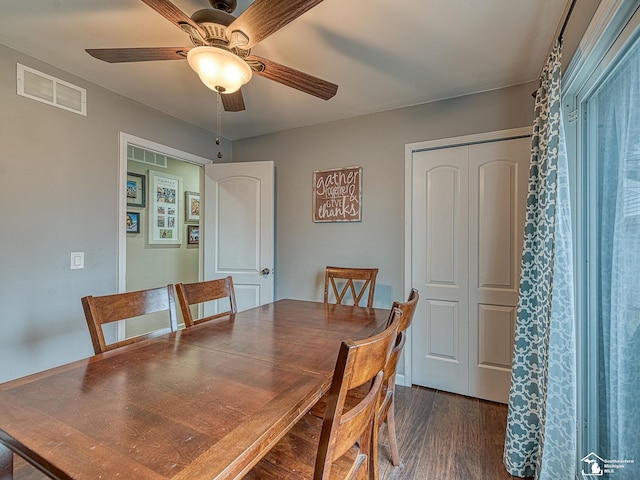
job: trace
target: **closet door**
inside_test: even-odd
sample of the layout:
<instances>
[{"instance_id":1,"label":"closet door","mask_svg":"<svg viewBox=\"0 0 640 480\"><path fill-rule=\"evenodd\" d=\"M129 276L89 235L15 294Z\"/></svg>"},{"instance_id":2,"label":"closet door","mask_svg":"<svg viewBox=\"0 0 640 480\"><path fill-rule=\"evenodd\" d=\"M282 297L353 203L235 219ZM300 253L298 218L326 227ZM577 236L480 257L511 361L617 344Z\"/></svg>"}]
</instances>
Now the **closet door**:
<instances>
[{"instance_id":1,"label":"closet door","mask_svg":"<svg viewBox=\"0 0 640 480\"><path fill-rule=\"evenodd\" d=\"M422 293L414 321L412 353L413 383L429 387L504 403L508 401L511 361L522 245L530 142L529 137L419 152L413 155L412 241L412 285Z\"/></svg>"},{"instance_id":2,"label":"closet door","mask_svg":"<svg viewBox=\"0 0 640 480\"><path fill-rule=\"evenodd\" d=\"M469 395L508 404L514 333L519 285L530 146L530 138L525 138L469 146L469 307Z\"/></svg>"},{"instance_id":3,"label":"closet door","mask_svg":"<svg viewBox=\"0 0 640 480\"><path fill-rule=\"evenodd\" d=\"M414 153L413 174L413 206L412 233L413 286L419 290L421 296L413 322L413 383L462 394L468 394L468 334L469 330L468 281L468 147L464 146Z\"/></svg>"}]
</instances>

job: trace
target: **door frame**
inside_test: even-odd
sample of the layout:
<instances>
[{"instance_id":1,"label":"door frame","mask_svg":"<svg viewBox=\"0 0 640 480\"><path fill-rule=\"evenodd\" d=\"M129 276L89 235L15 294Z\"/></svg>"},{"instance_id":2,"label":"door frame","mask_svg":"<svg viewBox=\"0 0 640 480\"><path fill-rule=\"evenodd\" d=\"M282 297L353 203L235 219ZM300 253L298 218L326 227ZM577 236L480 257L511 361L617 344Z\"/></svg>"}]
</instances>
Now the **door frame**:
<instances>
[{"instance_id":1,"label":"door frame","mask_svg":"<svg viewBox=\"0 0 640 480\"><path fill-rule=\"evenodd\" d=\"M405 191L404 220L405 227L404 236L404 277L403 284L404 298L407 297L412 287L412 277L413 273L412 264L412 211L413 189L413 155L418 152L506 140L532 136L533 126L517 128L434 140L405 144ZM403 374L397 374L397 383L406 386L412 386L412 348L413 342L412 327L407 332L407 337L403 357Z\"/></svg>"}]
</instances>

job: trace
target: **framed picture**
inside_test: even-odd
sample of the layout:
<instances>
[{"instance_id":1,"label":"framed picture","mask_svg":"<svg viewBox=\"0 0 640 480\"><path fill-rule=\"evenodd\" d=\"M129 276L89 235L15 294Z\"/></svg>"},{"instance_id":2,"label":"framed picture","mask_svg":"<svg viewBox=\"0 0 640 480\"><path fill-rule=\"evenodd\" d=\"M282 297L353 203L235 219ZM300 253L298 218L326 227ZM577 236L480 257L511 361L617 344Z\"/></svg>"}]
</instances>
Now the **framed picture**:
<instances>
[{"instance_id":1,"label":"framed picture","mask_svg":"<svg viewBox=\"0 0 640 480\"><path fill-rule=\"evenodd\" d=\"M140 212L126 212L126 233L140 233Z\"/></svg>"},{"instance_id":2,"label":"framed picture","mask_svg":"<svg viewBox=\"0 0 640 480\"><path fill-rule=\"evenodd\" d=\"M200 194L196 192L185 191L185 222L193 222L198 223L200 218Z\"/></svg>"},{"instance_id":3,"label":"framed picture","mask_svg":"<svg viewBox=\"0 0 640 480\"><path fill-rule=\"evenodd\" d=\"M188 225L187 228L187 244L192 245L198 245L199 243L199 225Z\"/></svg>"},{"instance_id":4,"label":"framed picture","mask_svg":"<svg viewBox=\"0 0 640 480\"><path fill-rule=\"evenodd\" d=\"M127 172L126 188L127 206L136 207L145 207L145 179L146 181L145 175Z\"/></svg>"},{"instance_id":5,"label":"framed picture","mask_svg":"<svg viewBox=\"0 0 640 480\"><path fill-rule=\"evenodd\" d=\"M181 234L182 226L180 214L181 210L181 190L182 178L177 176L151 170L148 171L149 179L149 233L148 244L165 244L174 245L181 244Z\"/></svg>"},{"instance_id":6,"label":"framed picture","mask_svg":"<svg viewBox=\"0 0 640 480\"><path fill-rule=\"evenodd\" d=\"M361 221L362 172L362 166L349 167L313 172L313 184L312 188L313 204L313 222L354 222Z\"/></svg>"}]
</instances>

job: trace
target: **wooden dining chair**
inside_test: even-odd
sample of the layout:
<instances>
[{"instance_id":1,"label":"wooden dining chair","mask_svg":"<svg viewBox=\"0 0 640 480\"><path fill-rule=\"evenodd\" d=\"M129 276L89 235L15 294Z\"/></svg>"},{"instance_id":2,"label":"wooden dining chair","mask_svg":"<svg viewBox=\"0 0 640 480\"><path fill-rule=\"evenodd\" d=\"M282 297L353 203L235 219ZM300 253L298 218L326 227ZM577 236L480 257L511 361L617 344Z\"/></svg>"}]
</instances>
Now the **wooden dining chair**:
<instances>
[{"instance_id":1,"label":"wooden dining chair","mask_svg":"<svg viewBox=\"0 0 640 480\"><path fill-rule=\"evenodd\" d=\"M207 281L186 284L182 283L178 283L175 287L186 327L225 316L231 316L237 312L237 308L232 277L228 276L224 278ZM190 306L216 300L221 300L227 298L229 302L229 309L210 316L194 319L192 313Z\"/></svg>"},{"instance_id":2,"label":"wooden dining chair","mask_svg":"<svg viewBox=\"0 0 640 480\"><path fill-rule=\"evenodd\" d=\"M177 330L177 318L173 286L168 286L144 290L95 297L87 296L81 299L94 350L96 354L102 353L123 346L166 333ZM103 325L117 321L130 319L164 311L168 312L169 325L165 328L157 329L150 332L107 344L104 336Z\"/></svg>"},{"instance_id":3,"label":"wooden dining chair","mask_svg":"<svg viewBox=\"0 0 640 480\"><path fill-rule=\"evenodd\" d=\"M325 270L324 295L324 303L329 303L332 296L334 303L341 304L350 298L346 294L350 292L353 305L358 306L365 293L368 289L367 303L367 307L372 307L374 298L376 280L378 268L357 268L337 267L327 266Z\"/></svg>"},{"instance_id":4,"label":"wooden dining chair","mask_svg":"<svg viewBox=\"0 0 640 480\"><path fill-rule=\"evenodd\" d=\"M284 436L244 478L265 480L287 478L304 480L353 479L377 478L377 468L370 463L374 454L373 449L377 442L376 410L379 404L383 377L383 370L397 335L401 312L397 309L395 319L382 333L360 341L342 341L329 393L326 411L323 419L308 413ZM343 410L348 391L365 385L368 393L347 412Z\"/></svg>"},{"instance_id":5,"label":"wooden dining chair","mask_svg":"<svg viewBox=\"0 0 640 480\"><path fill-rule=\"evenodd\" d=\"M416 289L412 289L406 302L394 302L390 314L387 324L390 325L396 318L395 312L400 310L401 314L399 321L397 338L388 360L384 368L383 384L380 404L377 414L377 422L379 427L386 423L389 441L389 446L391 454L391 461L394 466L400 465L400 458L397 443L397 439L395 427L395 385L397 366L406 341L406 331L411 325L419 298L419 293ZM367 394L367 389L359 388L350 392L345 402L345 407L348 411ZM310 411L316 416L323 417L326 408L327 396L325 395ZM377 446L374 450L374 454L377 460Z\"/></svg>"},{"instance_id":6,"label":"wooden dining chair","mask_svg":"<svg viewBox=\"0 0 640 480\"><path fill-rule=\"evenodd\" d=\"M406 339L406 331L411 325L419 299L419 293L417 289L412 289L406 302L394 302L393 309L399 309L402 313L398 329L398 338L386 365L384 371L385 372L381 405L378 414L379 425L386 423L387 427L392 464L396 466L400 465L400 458L397 444L397 440L395 426L395 393L396 373L398 364ZM393 321L392 316L389 317L389 324Z\"/></svg>"}]
</instances>

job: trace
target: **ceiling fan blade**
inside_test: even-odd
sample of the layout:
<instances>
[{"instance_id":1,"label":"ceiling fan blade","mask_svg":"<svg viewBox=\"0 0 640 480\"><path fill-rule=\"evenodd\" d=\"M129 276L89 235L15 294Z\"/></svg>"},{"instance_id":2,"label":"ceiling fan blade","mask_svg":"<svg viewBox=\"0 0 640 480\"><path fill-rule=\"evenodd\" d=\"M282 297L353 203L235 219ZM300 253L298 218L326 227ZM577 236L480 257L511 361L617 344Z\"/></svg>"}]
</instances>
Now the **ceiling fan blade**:
<instances>
[{"instance_id":1,"label":"ceiling fan blade","mask_svg":"<svg viewBox=\"0 0 640 480\"><path fill-rule=\"evenodd\" d=\"M338 85L332 83L261 57L253 55L248 55L245 60L249 63L256 74L269 79L325 100L332 98L337 93ZM259 64L257 68L254 67L255 63ZM261 63L263 68L259 67Z\"/></svg>"},{"instance_id":2,"label":"ceiling fan blade","mask_svg":"<svg viewBox=\"0 0 640 480\"><path fill-rule=\"evenodd\" d=\"M181 10L171 2L168 0L141 0L147 5L178 27L182 29L181 24L188 24L200 33L202 38L206 38L207 34L205 30L201 28L199 24L195 22Z\"/></svg>"},{"instance_id":3,"label":"ceiling fan blade","mask_svg":"<svg viewBox=\"0 0 640 480\"><path fill-rule=\"evenodd\" d=\"M231 40L234 32L238 31L242 32L249 42L246 44L238 44L239 48L249 49L267 37L297 18L310 9L319 4L323 0L255 0L242 14L227 27L226 34L228 39Z\"/></svg>"},{"instance_id":4,"label":"ceiling fan blade","mask_svg":"<svg viewBox=\"0 0 640 480\"><path fill-rule=\"evenodd\" d=\"M225 111L230 112L236 112L245 110L245 106L242 92L240 89L235 92L230 94L221 94L222 103Z\"/></svg>"},{"instance_id":5,"label":"ceiling fan blade","mask_svg":"<svg viewBox=\"0 0 640 480\"><path fill-rule=\"evenodd\" d=\"M116 48L94 49L86 49L86 52L95 58L110 63L135 62L145 61L166 60L184 60L190 48L188 47L151 47L149 48Z\"/></svg>"}]
</instances>

